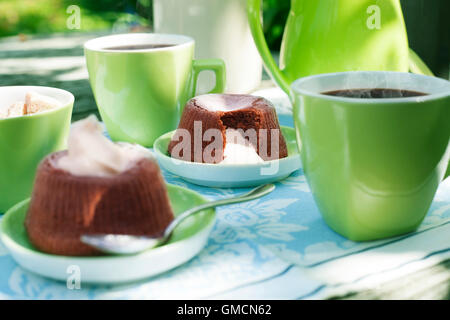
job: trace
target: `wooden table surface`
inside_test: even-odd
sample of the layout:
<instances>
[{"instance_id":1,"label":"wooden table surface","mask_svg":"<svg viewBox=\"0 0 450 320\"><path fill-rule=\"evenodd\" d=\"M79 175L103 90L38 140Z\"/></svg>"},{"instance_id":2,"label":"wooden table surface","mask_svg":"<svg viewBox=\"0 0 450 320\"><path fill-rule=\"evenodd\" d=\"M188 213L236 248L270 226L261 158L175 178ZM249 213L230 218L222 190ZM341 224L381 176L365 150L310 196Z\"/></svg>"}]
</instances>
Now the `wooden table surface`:
<instances>
[{"instance_id":1,"label":"wooden table surface","mask_svg":"<svg viewBox=\"0 0 450 320\"><path fill-rule=\"evenodd\" d=\"M0 86L23 85L36 85L56 87L67 90L73 93L75 97L75 102L73 116L74 121L93 113L98 114L96 104L89 84L83 51L83 44L86 40L99 36L99 32L95 34L84 34L56 35L41 37L27 38L13 37L0 40ZM372 289L360 292L353 292L337 299L450 299L450 259L437 265L400 278ZM268 79L262 82L262 88L273 85Z\"/></svg>"}]
</instances>

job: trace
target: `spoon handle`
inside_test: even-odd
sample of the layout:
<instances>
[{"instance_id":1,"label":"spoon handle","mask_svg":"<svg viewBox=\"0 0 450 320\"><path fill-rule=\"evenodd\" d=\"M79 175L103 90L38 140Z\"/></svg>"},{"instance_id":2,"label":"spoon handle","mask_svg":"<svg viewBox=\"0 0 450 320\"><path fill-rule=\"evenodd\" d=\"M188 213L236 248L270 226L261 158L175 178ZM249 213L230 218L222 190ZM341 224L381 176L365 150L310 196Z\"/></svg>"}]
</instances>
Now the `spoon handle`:
<instances>
[{"instance_id":1,"label":"spoon handle","mask_svg":"<svg viewBox=\"0 0 450 320\"><path fill-rule=\"evenodd\" d=\"M160 243L164 243L168 241L176 227L187 218L196 213L206 209L227 205L232 204L244 202L256 199L261 197L271 192L275 189L275 184L267 184L258 187L245 194L236 197L209 202L190 209L184 212L171 222L165 231Z\"/></svg>"}]
</instances>

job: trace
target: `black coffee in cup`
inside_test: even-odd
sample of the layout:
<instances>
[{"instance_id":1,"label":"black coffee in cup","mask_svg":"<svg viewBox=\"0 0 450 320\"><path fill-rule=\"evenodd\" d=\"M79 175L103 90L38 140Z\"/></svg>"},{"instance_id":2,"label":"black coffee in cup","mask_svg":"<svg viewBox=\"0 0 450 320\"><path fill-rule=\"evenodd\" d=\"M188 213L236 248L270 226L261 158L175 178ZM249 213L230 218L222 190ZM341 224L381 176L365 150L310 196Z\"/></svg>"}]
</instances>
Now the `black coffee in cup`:
<instances>
[{"instance_id":1,"label":"black coffee in cup","mask_svg":"<svg viewBox=\"0 0 450 320\"><path fill-rule=\"evenodd\" d=\"M128 45L116 46L104 48L106 50L129 51L130 50L145 50L154 49L165 48L175 46L172 44L139 44L137 45Z\"/></svg>"},{"instance_id":2,"label":"black coffee in cup","mask_svg":"<svg viewBox=\"0 0 450 320\"><path fill-rule=\"evenodd\" d=\"M392 89L379 88L375 88L369 89L364 88L360 89L351 89L339 90L323 92L322 94L332 96L351 98L368 99L401 98L424 96L428 95L428 94L420 92L408 90Z\"/></svg>"}]
</instances>

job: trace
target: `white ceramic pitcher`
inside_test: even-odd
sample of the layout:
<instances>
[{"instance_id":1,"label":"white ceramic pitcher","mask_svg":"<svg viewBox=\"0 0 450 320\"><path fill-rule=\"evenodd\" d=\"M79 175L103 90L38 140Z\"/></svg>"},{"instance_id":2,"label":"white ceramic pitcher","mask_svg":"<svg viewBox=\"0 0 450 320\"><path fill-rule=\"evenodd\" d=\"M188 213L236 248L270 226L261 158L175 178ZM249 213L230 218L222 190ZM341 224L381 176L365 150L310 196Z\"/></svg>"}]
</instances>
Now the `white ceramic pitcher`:
<instances>
[{"instance_id":1,"label":"white ceramic pitcher","mask_svg":"<svg viewBox=\"0 0 450 320\"><path fill-rule=\"evenodd\" d=\"M162 33L172 33L189 35L196 40L196 59L220 58L224 60L226 64L227 81L226 92L231 93L249 93L258 87L261 81L262 65L261 59L253 40L246 14L246 0L154 0L153 4L154 26L155 32ZM207 92L214 84L214 76L206 72L199 77L199 92Z\"/></svg>"}]
</instances>

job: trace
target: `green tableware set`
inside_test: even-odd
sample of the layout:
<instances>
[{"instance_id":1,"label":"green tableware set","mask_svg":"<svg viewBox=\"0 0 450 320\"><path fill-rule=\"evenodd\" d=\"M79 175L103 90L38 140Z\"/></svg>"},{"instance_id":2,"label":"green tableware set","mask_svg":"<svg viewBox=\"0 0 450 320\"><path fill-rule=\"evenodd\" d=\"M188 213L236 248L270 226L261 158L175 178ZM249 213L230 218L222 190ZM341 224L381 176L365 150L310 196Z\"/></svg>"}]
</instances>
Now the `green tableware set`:
<instances>
[{"instance_id":1,"label":"green tableware set","mask_svg":"<svg viewBox=\"0 0 450 320\"><path fill-rule=\"evenodd\" d=\"M413 231L420 225L430 206L439 184L447 175L450 156L450 83L446 80L435 78L417 55L408 48L408 41L399 0L293 0L283 37L279 67L275 62L264 39L261 21L261 0L247 0L247 13L251 31L257 48L269 73L277 85L288 94L293 104L296 139L306 177L323 218L332 229L352 240L363 241L394 236ZM211 92L222 93L225 87L225 63L219 59L195 60L195 39L182 35L141 33L106 36L88 41L85 45L85 53L91 86L103 121L112 140L137 143L150 148L159 137L176 129L184 104L196 95L197 78L205 69L215 73L216 83ZM53 111L30 116L0 120L0 212L30 196L36 166L45 155L64 148L70 125L70 117L74 100L71 94L58 89L34 87L36 91L59 100L63 106ZM422 92L427 95L395 98L359 98L328 95L323 93L350 89L390 89ZM2 87L0 91L0 103L25 92L27 87Z\"/></svg>"}]
</instances>

